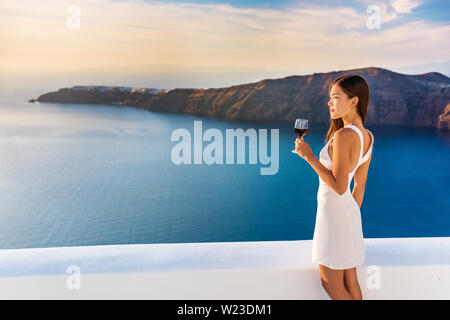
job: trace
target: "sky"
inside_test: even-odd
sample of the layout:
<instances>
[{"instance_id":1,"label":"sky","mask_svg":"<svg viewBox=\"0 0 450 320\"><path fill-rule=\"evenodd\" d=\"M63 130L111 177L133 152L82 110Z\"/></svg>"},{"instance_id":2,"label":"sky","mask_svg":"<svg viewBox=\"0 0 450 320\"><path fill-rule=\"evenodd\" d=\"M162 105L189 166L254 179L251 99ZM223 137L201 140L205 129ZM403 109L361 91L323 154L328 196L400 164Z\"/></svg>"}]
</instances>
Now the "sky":
<instances>
[{"instance_id":1,"label":"sky","mask_svg":"<svg viewBox=\"0 0 450 320\"><path fill-rule=\"evenodd\" d=\"M82 84L135 85L158 88L189 87L217 87L258 81L262 79L367 67L379 67L410 74L436 71L450 76L450 1L404 0L305 1L287 0L276 1L236 0L231 1L193 0L150 1L134 0L76 0L6 1L0 0L0 77L11 79L40 77L65 79L67 83Z\"/></svg>"}]
</instances>

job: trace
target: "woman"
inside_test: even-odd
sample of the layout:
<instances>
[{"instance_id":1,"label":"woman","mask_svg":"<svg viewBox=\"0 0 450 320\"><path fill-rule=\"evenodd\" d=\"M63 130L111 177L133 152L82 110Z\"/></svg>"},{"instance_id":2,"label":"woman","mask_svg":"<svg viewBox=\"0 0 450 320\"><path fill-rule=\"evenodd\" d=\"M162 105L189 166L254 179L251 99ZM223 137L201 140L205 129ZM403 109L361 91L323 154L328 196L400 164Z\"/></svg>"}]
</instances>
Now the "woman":
<instances>
[{"instance_id":1,"label":"woman","mask_svg":"<svg viewBox=\"0 0 450 320\"><path fill-rule=\"evenodd\" d=\"M361 291L357 278L356 267L364 262L365 252L360 212L369 167L371 160L374 138L372 133L363 126L366 117L369 100L369 88L366 82L362 77L355 75L340 76L330 84L329 91L330 99L328 103L331 120L331 125L326 138L326 143L319 156L320 160L315 157L309 145L301 139L297 138L295 142L295 149L298 155L306 160L319 175L318 202L316 222L313 240L313 261L319 264L320 274L323 287L331 299L362 299ZM354 188L350 194L350 182L354 176Z\"/></svg>"}]
</instances>

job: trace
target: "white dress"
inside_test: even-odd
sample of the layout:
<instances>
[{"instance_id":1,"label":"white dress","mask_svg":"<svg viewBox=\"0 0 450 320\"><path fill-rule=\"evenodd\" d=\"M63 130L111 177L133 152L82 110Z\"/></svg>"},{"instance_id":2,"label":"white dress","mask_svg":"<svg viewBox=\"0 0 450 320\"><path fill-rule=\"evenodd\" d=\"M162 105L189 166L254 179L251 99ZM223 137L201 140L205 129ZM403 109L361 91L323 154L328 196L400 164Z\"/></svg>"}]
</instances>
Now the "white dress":
<instances>
[{"instance_id":1,"label":"white dress","mask_svg":"<svg viewBox=\"0 0 450 320\"><path fill-rule=\"evenodd\" d=\"M361 149L358 163L353 171L349 173L348 186L344 194L340 195L329 186L319 177L319 185L317 197L317 211L312 250L312 261L333 269L339 269L339 270L352 268L362 264L365 258L365 252L361 220L361 214L359 206L350 191L350 183L358 167L363 163L368 160L372 151L374 139L373 135L369 130L372 140L370 148L364 156L362 155L363 151L364 141L362 133L360 129L353 125L348 125L347 127L354 129L360 137L361 143ZM334 135L326 144L320 153L319 159L322 164L330 170L332 169L332 161L328 153L328 148L329 144L334 137Z\"/></svg>"}]
</instances>

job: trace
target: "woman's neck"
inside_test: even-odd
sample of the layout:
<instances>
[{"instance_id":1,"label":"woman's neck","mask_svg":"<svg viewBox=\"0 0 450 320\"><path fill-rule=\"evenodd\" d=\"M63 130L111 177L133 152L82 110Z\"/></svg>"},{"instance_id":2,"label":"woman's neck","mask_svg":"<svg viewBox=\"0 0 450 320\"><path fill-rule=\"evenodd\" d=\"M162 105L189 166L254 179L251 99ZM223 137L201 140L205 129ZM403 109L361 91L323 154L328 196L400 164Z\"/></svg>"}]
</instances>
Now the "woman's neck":
<instances>
[{"instance_id":1,"label":"woman's neck","mask_svg":"<svg viewBox=\"0 0 450 320\"><path fill-rule=\"evenodd\" d=\"M358 126L356 127L364 125L363 124L361 119L358 115L357 117L353 117L349 119L346 119L342 118L343 122L343 124L345 127L351 125Z\"/></svg>"}]
</instances>

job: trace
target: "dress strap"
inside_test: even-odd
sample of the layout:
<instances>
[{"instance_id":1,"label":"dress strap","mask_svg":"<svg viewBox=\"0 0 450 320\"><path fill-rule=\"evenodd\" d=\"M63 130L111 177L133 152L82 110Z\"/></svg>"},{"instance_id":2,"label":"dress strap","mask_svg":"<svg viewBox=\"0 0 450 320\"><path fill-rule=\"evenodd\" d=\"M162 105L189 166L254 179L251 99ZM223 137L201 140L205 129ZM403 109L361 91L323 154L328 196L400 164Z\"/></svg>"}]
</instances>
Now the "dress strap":
<instances>
[{"instance_id":1,"label":"dress strap","mask_svg":"<svg viewBox=\"0 0 450 320\"><path fill-rule=\"evenodd\" d=\"M374 142L374 138L373 134L370 130L366 130L370 133L372 141L371 139L371 145L368 151L363 157L361 163L363 163L367 161L368 160L373 149Z\"/></svg>"},{"instance_id":2,"label":"dress strap","mask_svg":"<svg viewBox=\"0 0 450 320\"><path fill-rule=\"evenodd\" d=\"M364 145L364 141L363 136L361 130L357 127L353 125L349 125L344 127L349 127L355 130L358 134L360 138L361 144L360 153L356 168L355 169L357 168L362 158Z\"/></svg>"}]
</instances>

